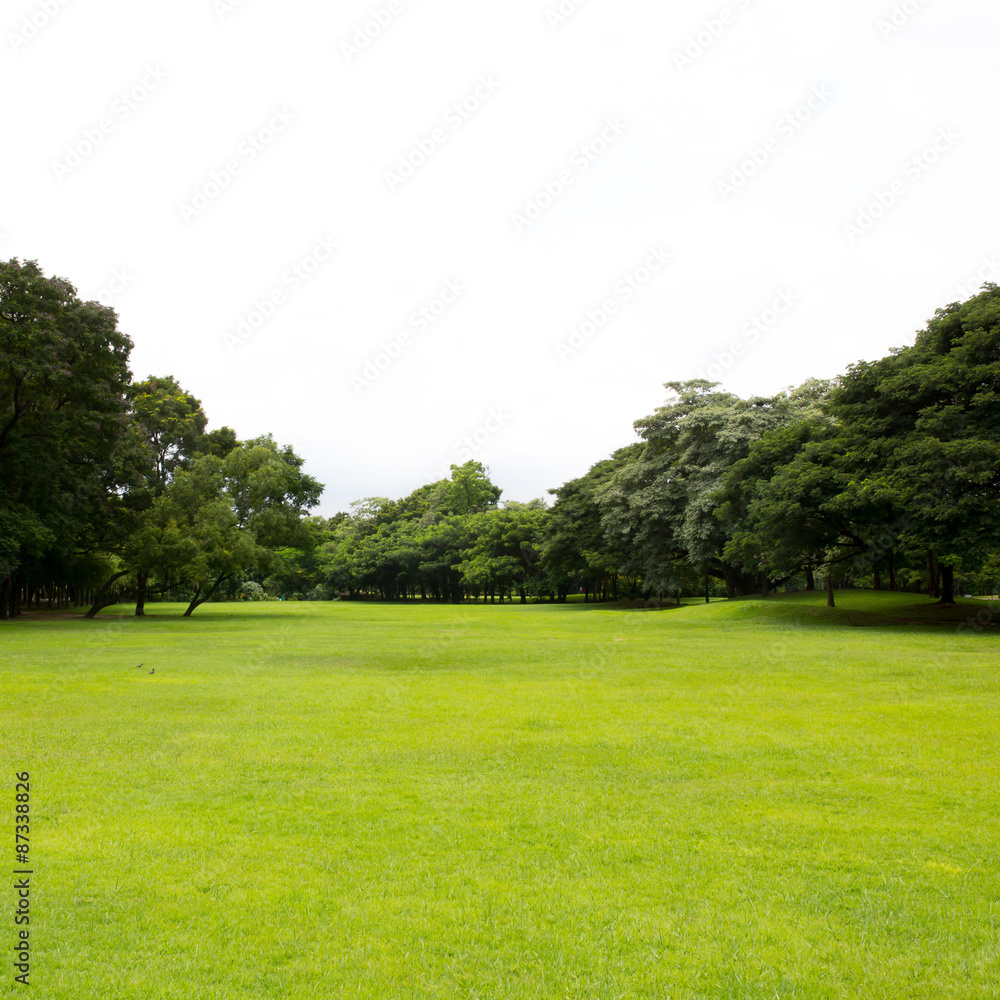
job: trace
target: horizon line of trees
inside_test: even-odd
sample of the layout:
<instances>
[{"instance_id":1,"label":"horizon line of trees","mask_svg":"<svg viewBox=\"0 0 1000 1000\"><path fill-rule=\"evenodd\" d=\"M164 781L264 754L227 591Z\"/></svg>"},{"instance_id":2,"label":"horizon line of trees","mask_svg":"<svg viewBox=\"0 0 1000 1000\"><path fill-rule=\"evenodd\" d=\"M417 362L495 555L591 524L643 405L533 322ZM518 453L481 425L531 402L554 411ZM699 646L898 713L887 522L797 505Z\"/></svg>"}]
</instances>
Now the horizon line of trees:
<instances>
[{"instance_id":1,"label":"horizon line of trees","mask_svg":"<svg viewBox=\"0 0 1000 1000\"><path fill-rule=\"evenodd\" d=\"M832 606L835 586L856 585L921 592L953 605L958 582L980 593L995 593L1000 575L1000 544L995 529L1000 513L1000 288L988 283L978 295L938 310L910 347L897 348L876 362L858 362L837 380L812 380L774 396L743 399L706 380L666 383L670 398L654 413L635 422L640 442L624 446L580 477L549 491L555 502L498 505L500 493L478 462L452 468L452 478L420 488L400 501L371 497L331 520L314 520L316 545L295 562L295 572L270 583L302 597L460 600L530 598L565 601L569 593L583 593L585 600L767 594L781 587L812 590L821 578ZM469 506L456 505L450 495L457 482L474 485Z\"/></svg>"},{"instance_id":2,"label":"horizon line of trees","mask_svg":"<svg viewBox=\"0 0 1000 1000\"><path fill-rule=\"evenodd\" d=\"M938 309L914 342L875 362L858 362L836 380L811 380L773 396L741 398L704 379L668 383L665 404L633 425L640 438L549 493L554 501L500 502L502 492L479 462L470 461L401 499L368 497L332 518L310 516L323 487L302 471L303 460L268 436L241 442L229 427L209 432L202 405L169 376L133 381L127 365L132 342L119 331L113 309L79 301L71 284L14 259L0 266L0 616L18 615L22 602L90 603L89 615L128 599L142 615L147 601L183 598L189 614L205 600L279 598L465 601L596 600L765 595L781 587L809 589L850 585L919 591L953 604L957 585L993 593L1000 574L1000 547L994 530L1000 505L1000 290L992 283L970 299Z\"/></svg>"}]
</instances>

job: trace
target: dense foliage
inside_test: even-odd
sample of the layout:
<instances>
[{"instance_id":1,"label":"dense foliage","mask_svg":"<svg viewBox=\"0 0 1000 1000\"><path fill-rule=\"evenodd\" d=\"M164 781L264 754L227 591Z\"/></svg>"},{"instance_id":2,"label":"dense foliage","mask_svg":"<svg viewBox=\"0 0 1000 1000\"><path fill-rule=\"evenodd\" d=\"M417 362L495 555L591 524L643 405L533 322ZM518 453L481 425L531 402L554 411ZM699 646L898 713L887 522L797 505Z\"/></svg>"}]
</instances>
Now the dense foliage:
<instances>
[{"instance_id":1,"label":"dense foliage","mask_svg":"<svg viewBox=\"0 0 1000 1000\"><path fill-rule=\"evenodd\" d=\"M209 433L201 404L170 377L133 382L128 364L132 341L118 330L115 311L94 302L82 302L70 282L45 276L35 262L0 261L0 617L18 615L23 601L92 604L88 616L125 598L134 599L141 615L148 595L183 594L191 600L187 614L227 583L238 585L251 573L268 571L277 561L277 548L301 543L309 537L302 518L318 501L322 487L301 470L303 460L268 437L241 443L228 427Z\"/></svg>"},{"instance_id":2,"label":"dense foliage","mask_svg":"<svg viewBox=\"0 0 1000 1000\"><path fill-rule=\"evenodd\" d=\"M574 592L589 600L661 600L687 593L735 597L782 587L813 589L819 573L831 594L834 584L923 590L951 603L957 586L995 593L1000 554L994 531L1000 508L1000 288L987 284L979 295L938 311L912 344L874 362L859 362L832 383L815 380L770 397L740 398L707 381L668 382L665 405L635 424L639 439L551 492L554 501L505 502L483 465L472 460L401 498L367 497L333 518L310 517L323 488L302 470L302 459L267 436L242 443L228 427L209 432L201 403L169 376L134 382L127 364L131 345L109 308L79 300L71 284L14 259L0 266L0 615L17 615L23 601L90 603L90 614L128 598L141 616L147 600L166 595L190 600L187 614L212 597L464 601L565 600Z\"/></svg>"}]
</instances>

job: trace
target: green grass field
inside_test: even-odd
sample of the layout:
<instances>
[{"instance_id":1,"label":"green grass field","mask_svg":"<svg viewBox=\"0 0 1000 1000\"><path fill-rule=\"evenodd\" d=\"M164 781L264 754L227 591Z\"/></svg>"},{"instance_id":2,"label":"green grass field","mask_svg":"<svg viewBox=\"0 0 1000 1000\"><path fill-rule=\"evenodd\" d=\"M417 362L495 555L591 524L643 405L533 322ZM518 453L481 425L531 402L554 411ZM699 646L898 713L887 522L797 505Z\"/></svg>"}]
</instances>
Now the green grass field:
<instances>
[{"instance_id":1,"label":"green grass field","mask_svg":"<svg viewBox=\"0 0 1000 1000\"><path fill-rule=\"evenodd\" d=\"M14 771L32 772L32 995L47 1000L209 998L760 998L988 998L1000 996L1000 752L997 628L956 630L956 623L985 607L970 601L945 619L920 596L842 592L831 612L820 593L641 612L591 606L438 607L337 603L206 605L185 621L178 606L151 606L149 619L46 616L0 624L0 674L11 869ZM30 995L12 980L13 916L0 996Z\"/></svg>"}]
</instances>

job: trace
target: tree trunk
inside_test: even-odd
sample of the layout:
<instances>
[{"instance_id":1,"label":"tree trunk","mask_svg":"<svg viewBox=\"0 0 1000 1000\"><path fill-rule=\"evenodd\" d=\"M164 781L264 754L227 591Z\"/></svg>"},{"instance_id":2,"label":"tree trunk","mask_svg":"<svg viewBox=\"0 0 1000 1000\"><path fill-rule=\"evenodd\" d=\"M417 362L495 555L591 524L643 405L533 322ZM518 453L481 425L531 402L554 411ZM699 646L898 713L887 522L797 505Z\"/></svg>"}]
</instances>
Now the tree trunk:
<instances>
[{"instance_id":1,"label":"tree trunk","mask_svg":"<svg viewBox=\"0 0 1000 1000\"><path fill-rule=\"evenodd\" d=\"M873 567L873 586L874 590L879 591L883 590L882 584L881 571L878 565Z\"/></svg>"},{"instance_id":2,"label":"tree trunk","mask_svg":"<svg viewBox=\"0 0 1000 1000\"><path fill-rule=\"evenodd\" d=\"M705 588L704 595L706 604L710 603L710 577L706 574L705 581Z\"/></svg>"},{"instance_id":3,"label":"tree trunk","mask_svg":"<svg viewBox=\"0 0 1000 1000\"><path fill-rule=\"evenodd\" d=\"M897 588L895 573L894 558L894 554L890 551L888 558L889 586L890 591L895 592Z\"/></svg>"},{"instance_id":4,"label":"tree trunk","mask_svg":"<svg viewBox=\"0 0 1000 1000\"><path fill-rule=\"evenodd\" d=\"M136 585L137 589L136 596L135 616L139 617L145 615L144 607L146 598L146 592L148 581L148 574L144 573L137 573L136 580Z\"/></svg>"},{"instance_id":5,"label":"tree trunk","mask_svg":"<svg viewBox=\"0 0 1000 1000\"><path fill-rule=\"evenodd\" d=\"M769 596L769 581L766 572L762 570L759 575L759 587L761 596Z\"/></svg>"},{"instance_id":6,"label":"tree trunk","mask_svg":"<svg viewBox=\"0 0 1000 1000\"><path fill-rule=\"evenodd\" d=\"M826 580L827 606L830 607L835 607L835 603L832 573L832 567L828 569Z\"/></svg>"},{"instance_id":7,"label":"tree trunk","mask_svg":"<svg viewBox=\"0 0 1000 1000\"><path fill-rule=\"evenodd\" d=\"M940 598L937 604L947 607L951 607L955 605L954 585L954 566L949 564L939 564L941 583L939 594Z\"/></svg>"},{"instance_id":8,"label":"tree trunk","mask_svg":"<svg viewBox=\"0 0 1000 1000\"><path fill-rule=\"evenodd\" d=\"M126 569L118 572L111 577L100 589L95 596L91 607L85 614L85 619L94 619L101 610L116 603L121 595L108 596L108 591L112 584L122 577L127 575L130 571Z\"/></svg>"},{"instance_id":9,"label":"tree trunk","mask_svg":"<svg viewBox=\"0 0 1000 1000\"><path fill-rule=\"evenodd\" d=\"M206 602L231 575L227 574L219 577L207 592L201 597L199 584L192 599L188 607L182 616L189 617L197 607Z\"/></svg>"},{"instance_id":10,"label":"tree trunk","mask_svg":"<svg viewBox=\"0 0 1000 1000\"><path fill-rule=\"evenodd\" d=\"M930 597L936 597L938 596L935 584L935 563L932 551L929 548L926 553L927 563L928 585L928 592Z\"/></svg>"},{"instance_id":11,"label":"tree trunk","mask_svg":"<svg viewBox=\"0 0 1000 1000\"><path fill-rule=\"evenodd\" d=\"M812 565L805 567L806 587L806 592L814 592L816 588L813 568Z\"/></svg>"}]
</instances>

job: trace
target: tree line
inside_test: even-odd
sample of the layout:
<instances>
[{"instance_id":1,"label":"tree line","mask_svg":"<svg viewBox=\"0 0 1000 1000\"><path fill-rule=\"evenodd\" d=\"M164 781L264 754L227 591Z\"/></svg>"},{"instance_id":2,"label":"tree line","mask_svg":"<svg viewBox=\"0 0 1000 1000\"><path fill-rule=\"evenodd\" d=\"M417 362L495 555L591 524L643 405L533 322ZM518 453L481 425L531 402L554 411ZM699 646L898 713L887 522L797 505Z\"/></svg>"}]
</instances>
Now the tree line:
<instances>
[{"instance_id":1,"label":"tree line","mask_svg":"<svg viewBox=\"0 0 1000 1000\"><path fill-rule=\"evenodd\" d=\"M837 379L808 382L772 396L741 398L705 380L667 383L669 398L656 412L635 422L639 439L594 465L586 474L550 491L555 501L498 504L500 493L477 462L452 468L452 478L425 486L399 501L372 497L333 519L313 522L316 545L285 584L313 596L376 596L382 598L563 600L582 591L585 600L767 594L781 587L813 590L822 579L832 605L834 588L846 585L925 592L946 604L954 603L957 582L978 593L996 593L1000 560L1000 290L991 283L969 300L939 309L911 345L874 362L859 362Z\"/></svg>"},{"instance_id":2,"label":"tree line","mask_svg":"<svg viewBox=\"0 0 1000 1000\"><path fill-rule=\"evenodd\" d=\"M813 380L771 396L741 398L704 379L668 383L665 405L634 423L639 440L616 451L579 477L528 503L505 501L484 465L472 460L402 498L368 497L332 518L308 516L323 491L292 450L267 437L241 442L229 427L209 432L202 405L169 376L134 382L128 369L130 345L109 308L79 301L71 285L15 260L0 265L0 379L0 566L3 615L17 614L22 602L90 603L90 612L129 599L141 615L147 600L184 597L190 611L212 597L466 601L593 600L666 600L695 595L736 597L825 584L831 604L836 586L921 591L953 604L957 586L993 593L1000 573L995 527L1000 507L1000 292L992 283L967 301L939 308L913 343L875 362L859 362L835 380Z\"/></svg>"}]
</instances>

